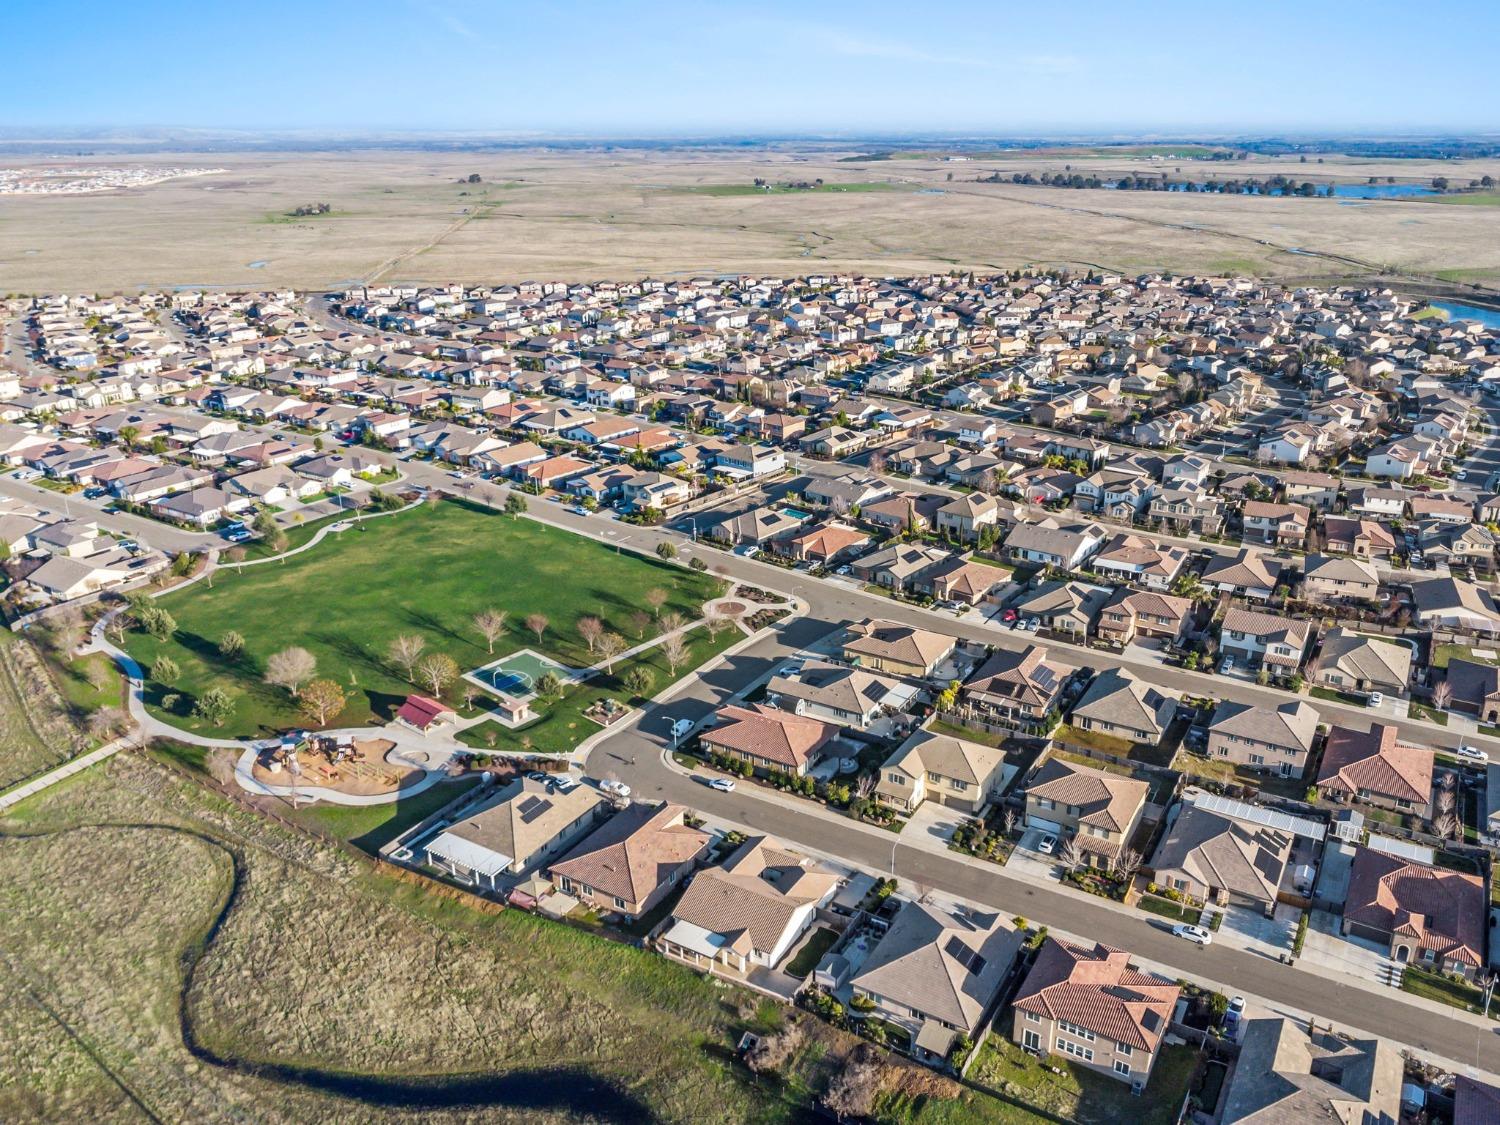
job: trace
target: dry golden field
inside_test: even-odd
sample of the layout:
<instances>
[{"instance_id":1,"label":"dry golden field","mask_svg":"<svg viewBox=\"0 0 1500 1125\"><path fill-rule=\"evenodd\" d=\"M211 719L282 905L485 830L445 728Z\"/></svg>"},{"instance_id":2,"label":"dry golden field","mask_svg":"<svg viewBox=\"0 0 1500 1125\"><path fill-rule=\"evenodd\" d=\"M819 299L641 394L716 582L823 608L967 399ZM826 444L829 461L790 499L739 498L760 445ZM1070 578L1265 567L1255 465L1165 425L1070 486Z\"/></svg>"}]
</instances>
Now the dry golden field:
<instances>
[{"instance_id":1,"label":"dry golden field","mask_svg":"<svg viewBox=\"0 0 1500 1125\"><path fill-rule=\"evenodd\" d=\"M1062 171L1065 162L1089 173L1164 171L1202 177L1290 175L1302 179L1361 183L1372 174L1421 183L1440 173L1457 183L1500 171L1500 161L1376 161L1331 157L1322 165L1264 158L1229 164L1139 157L1018 156L950 162L934 157L855 161L825 150L700 150L456 153L369 151L340 154L221 154L126 157L98 163L198 163L230 169L222 175L94 196L0 197L0 291L107 291L169 286L336 286L360 279L437 282L749 272L781 275L837 268L891 274L937 269L1045 264L1312 277L1367 275L1382 266L1424 280L1494 282L1500 278L1500 207L1386 200L1356 206L1343 201L1071 190L972 183L990 171ZM748 186L755 177L851 183L864 190L769 194L712 194L703 188ZM285 213L313 201L331 204L329 215L292 220ZM484 177L480 186L455 182L472 172Z\"/></svg>"}]
</instances>

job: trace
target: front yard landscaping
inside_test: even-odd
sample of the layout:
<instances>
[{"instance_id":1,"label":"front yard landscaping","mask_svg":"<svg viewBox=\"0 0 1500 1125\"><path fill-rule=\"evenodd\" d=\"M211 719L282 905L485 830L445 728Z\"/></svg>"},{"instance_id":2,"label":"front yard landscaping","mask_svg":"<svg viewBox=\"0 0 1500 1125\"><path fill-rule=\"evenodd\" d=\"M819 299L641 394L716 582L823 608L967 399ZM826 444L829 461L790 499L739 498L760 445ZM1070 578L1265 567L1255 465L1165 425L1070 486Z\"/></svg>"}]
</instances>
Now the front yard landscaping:
<instances>
[{"instance_id":1,"label":"front yard landscaping","mask_svg":"<svg viewBox=\"0 0 1500 1125\"><path fill-rule=\"evenodd\" d=\"M1086 1125L1111 1125L1128 1120L1133 1125L1171 1125L1175 1123L1196 1068L1198 1053L1191 1045L1163 1046L1143 1095L1134 1097L1129 1084L1095 1073L1057 1054L1041 1060L1021 1049L997 1030L983 1045L968 1074L971 1081L1059 1119ZM1032 1121L1036 1119L1019 1106L998 1117L1001 1122ZM1052 1073L1055 1066L1063 1073Z\"/></svg>"},{"instance_id":2,"label":"front yard landscaping","mask_svg":"<svg viewBox=\"0 0 1500 1125\"><path fill-rule=\"evenodd\" d=\"M462 673L516 650L530 647L574 668L597 662L578 631L578 619L592 615L631 645L657 634L656 617L645 607L649 590L664 591L662 610L692 621L717 591L716 580L692 570L622 552L546 525L450 501L412 509L356 526L282 562L217 573L212 587L203 581L154 601L177 625L166 641L132 630L124 646L148 671L165 655L177 669L169 684L151 678L145 692L152 712L183 728L224 737L262 736L309 723L287 690L263 682L268 657L292 646L306 649L316 660L316 675L343 687L348 702L326 726L351 726L388 719L408 693L419 689L388 658L388 647L399 634L419 636L425 653L450 656ZM220 726L192 716L194 702L213 686L229 692L233 703ZM473 622L474 615L491 608L509 614L492 654ZM231 630L243 636L243 652L226 657L219 644ZM443 690L449 704L458 705L465 685L456 678ZM540 638L526 624L535 613L548 618ZM667 684L664 669L656 676L656 691Z\"/></svg>"},{"instance_id":3,"label":"front yard landscaping","mask_svg":"<svg viewBox=\"0 0 1500 1125\"><path fill-rule=\"evenodd\" d=\"M1408 965L1402 976L1402 990L1415 995L1440 1002L1478 1014L1482 1009L1485 995L1482 990L1465 981L1455 980Z\"/></svg>"}]
</instances>

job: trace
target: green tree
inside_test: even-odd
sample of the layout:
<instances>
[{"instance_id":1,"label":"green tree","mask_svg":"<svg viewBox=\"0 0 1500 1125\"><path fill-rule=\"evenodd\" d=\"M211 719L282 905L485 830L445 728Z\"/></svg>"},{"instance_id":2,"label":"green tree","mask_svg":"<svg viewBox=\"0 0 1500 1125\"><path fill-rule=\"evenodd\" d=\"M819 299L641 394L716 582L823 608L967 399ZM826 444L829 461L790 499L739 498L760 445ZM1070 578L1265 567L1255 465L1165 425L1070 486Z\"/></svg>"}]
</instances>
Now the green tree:
<instances>
[{"instance_id":1,"label":"green tree","mask_svg":"<svg viewBox=\"0 0 1500 1125\"><path fill-rule=\"evenodd\" d=\"M234 704L232 696L222 688L216 686L208 689L194 703L193 716L208 723L215 728L222 727L232 711Z\"/></svg>"},{"instance_id":2,"label":"green tree","mask_svg":"<svg viewBox=\"0 0 1500 1125\"><path fill-rule=\"evenodd\" d=\"M675 559L677 555L677 549L670 541L660 541L655 548L656 555L665 560Z\"/></svg>"},{"instance_id":3,"label":"green tree","mask_svg":"<svg viewBox=\"0 0 1500 1125\"><path fill-rule=\"evenodd\" d=\"M149 617L143 624L149 634L155 639L161 642L169 640L176 630L177 626L175 620L171 614L162 608L153 606Z\"/></svg>"},{"instance_id":4,"label":"green tree","mask_svg":"<svg viewBox=\"0 0 1500 1125\"><path fill-rule=\"evenodd\" d=\"M238 660L243 653L245 644L243 636L238 631L230 630L223 634L218 643L218 650L221 657L225 660L231 662Z\"/></svg>"},{"instance_id":5,"label":"green tree","mask_svg":"<svg viewBox=\"0 0 1500 1125\"><path fill-rule=\"evenodd\" d=\"M166 686L172 686L177 682L181 674L180 666L169 655L161 655L152 664L150 670L151 679Z\"/></svg>"},{"instance_id":6,"label":"green tree","mask_svg":"<svg viewBox=\"0 0 1500 1125\"><path fill-rule=\"evenodd\" d=\"M504 505L505 513L510 514L513 518L527 511L527 503L524 497L513 491L508 495Z\"/></svg>"},{"instance_id":7,"label":"green tree","mask_svg":"<svg viewBox=\"0 0 1500 1125\"><path fill-rule=\"evenodd\" d=\"M634 697L646 697L654 684L655 677L653 671L649 668L641 665L637 665L629 670L624 677L624 683Z\"/></svg>"},{"instance_id":8,"label":"green tree","mask_svg":"<svg viewBox=\"0 0 1500 1125\"><path fill-rule=\"evenodd\" d=\"M543 699L552 699L561 694L562 680L556 673L549 671L544 673L537 679L535 684L537 692Z\"/></svg>"}]
</instances>

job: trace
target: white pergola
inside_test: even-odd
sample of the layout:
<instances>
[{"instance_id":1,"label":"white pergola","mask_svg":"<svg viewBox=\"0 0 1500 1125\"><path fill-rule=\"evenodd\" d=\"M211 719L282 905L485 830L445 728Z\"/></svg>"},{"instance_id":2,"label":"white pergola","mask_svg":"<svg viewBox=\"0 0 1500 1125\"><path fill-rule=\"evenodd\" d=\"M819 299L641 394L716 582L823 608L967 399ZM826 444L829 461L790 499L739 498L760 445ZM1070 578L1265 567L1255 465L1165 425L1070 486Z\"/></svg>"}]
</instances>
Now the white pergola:
<instances>
[{"instance_id":1,"label":"white pergola","mask_svg":"<svg viewBox=\"0 0 1500 1125\"><path fill-rule=\"evenodd\" d=\"M428 863L434 866L445 866L455 879L463 878L458 871L460 867L467 869L473 885L479 886L481 877L486 878L492 891L496 886L496 877L508 870L514 861L512 857L500 853L450 832L443 832L425 846Z\"/></svg>"}]
</instances>

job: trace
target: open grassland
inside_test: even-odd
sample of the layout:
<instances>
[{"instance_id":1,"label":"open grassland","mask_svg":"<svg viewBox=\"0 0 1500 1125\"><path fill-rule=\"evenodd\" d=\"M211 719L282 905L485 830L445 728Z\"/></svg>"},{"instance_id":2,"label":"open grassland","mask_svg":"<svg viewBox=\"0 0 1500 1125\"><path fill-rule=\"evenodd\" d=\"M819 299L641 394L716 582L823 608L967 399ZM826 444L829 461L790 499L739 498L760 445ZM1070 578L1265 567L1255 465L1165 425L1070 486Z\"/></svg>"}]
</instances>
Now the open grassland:
<instances>
[{"instance_id":1,"label":"open grassland","mask_svg":"<svg viewBox=\"0 0 1500 1125\"><path fill-rule=\"evenodd\" d=\"M1466 282L1493 283L1500 274L1500 207L1432 205L1425 200L1383 200L1352 207L1335 200L1072 190L972 182L993 172L1058 172L1077 160L1093 175L1270 176L1358 184L1373 176L1421 184L1440 174L1457 183L1500 173L1500 161L1399 161L1329 157L1321 164L1279 157L1223 162L1172 158L1183 145L976 154L961 163L914 152L894 161L823 147L589 152L214 154L226 174L98 195L0 198L0 269L10 290L93 291L181 285L334 287L365 279L432 282L731 273L792 274L836 269L888 274L1033 265L1269 274L1289 277L1362 276L1385 266L1420 279L1463 270ZM824 179L823 191L765 191L753 187L756 178L776 184ZM312 202L328 202L333 214L290 219L287 213ZM473 172L483 183L457 182Z\"/></svg>"},{"instance_id":2,"label":"open grassland","mask_svg":"<svg viewBox=\"0 0 1500 1125\"><path fill-rule=\"evenodd\" d=\"M413 686L387 659L388 644L400 633L424 637L426 654L445 653L465 672L518 649L535 648L573 668L595 662L576 629L579 617L594 615L633 645L653 634L654 620L639 631L632 619L653 587L668 592L665 609L692 621L715 592L716 580L684 568L612 550L597 542L527 519L516 519L453 502L442 502L359 525L285 560L218 574L212 588L204 581L156 601L176 619L177 632L165 643L136 631L127 638L128 651L147 669L166 654L182 671L172 685L151 682L146 702L174 724L227 737L262 735L303 723L288 692L262 682L267 658L291 645L304 647L317 658L317 674L343 685L350 702L332 725L349 726L388 718ZM215 684L230 690L236 700L231 717L216 731L189 716L193 699ZM508 612L507 628L490 655L471 618L490 607ZM231 629L245 637L244 653L233 660L221 656L217 642ZM529 614L543 614L550 622L540 639L525 624ZM457 704L463 684L455 680L445 695ZM162 709L167 694L180 696L169 713Z\"/></svg>"},{"instance_id":3,"label":"open grassland","mask_svg":"<svg viewBox=\"0 0 1500 1125\"><path fill-rule=\"evenodd\" d=\"M731 1053L745 1029L771 1033L794 1017L784 1008L644 952L515 911L490 914L267 821L148 759L121 756L30 801L0 823L0 1036L0 1119L7 1121L569 1121L739 1123L799 1121L854 1048L854 1040L802 1015L806 1037L779 1074L753 1083ZM872 1093L893 1111L876 1120L963 1125L998 1119L998 1104L915 1067L884 1060Z\"/></svg>"},{"instance_id":4,"label":"open grassland","mask_svg":"<svg viewBox=\"0 0 1500 1125\"><path fill-rule=\"evenodd\" d=\"M65 699L46 669L43 656L31 642L0 627L0 791L65 762L85 747L79 719L99 705L87 697L95 690L84 680L81 665L75 676L70 666L66 684L78 688L78 700ZM118 686L110 703L118 703Z\"/></svg>"}]
</instances>

